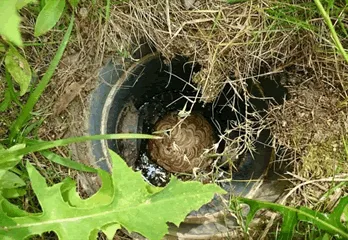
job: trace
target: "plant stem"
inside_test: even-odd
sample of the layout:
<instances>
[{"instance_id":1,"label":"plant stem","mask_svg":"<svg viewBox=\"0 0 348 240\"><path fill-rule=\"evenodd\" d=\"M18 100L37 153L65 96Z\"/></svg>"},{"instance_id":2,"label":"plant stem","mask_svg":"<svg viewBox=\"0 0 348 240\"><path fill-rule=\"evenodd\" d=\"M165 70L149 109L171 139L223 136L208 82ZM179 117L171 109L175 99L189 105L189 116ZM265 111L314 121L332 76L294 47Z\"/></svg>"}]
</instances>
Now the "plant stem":
<instances>
[{"instance_id":1,"label":"plant stem","mask_svg":"<svg viewBox=\"0 0 348 240\"><path fill-rule=\"evenodd\" d=\"M19 116L13 124L10 129L10 133L9 137L10 143L13 143L14 139L30 115L30 114L38 100L48 84L57 66L61 59L70 37L72 30L74 22L74 15L72 15L69 26L59 47L45 74L35 90L31 93L27 102L24 106Z\"/></svg>"},{"instance_id":2,"label":"plant stem","mask_svg":"<svg viewBox=\"0 0 348 240\"><path fill-rule=\"evenodd\" d=\"M110 20L110 0L106 0L106 8L105 6L106 10L105 8L106 13L106 17L105 17L107 22L108 21Z\"/></svg>"},{"instance_id":3,"label":"plant stem","mask_svg":"<svg viewBox=\"0 0 348 240\"><path fill-rule=\"evenodd\" d=\"M325 10L320 0L314 0L320 12L326 23L329 28L330 31L336 47L342 55L347 63L348 63L348 55L341 43L336 32L334 27L330 19L330 17L329 15Z\"/></svg>"},{"instance_id":4,"label":"plant stem","mask_svg":"<svg viewBox=\"0 0 348 240\"><path fill-rule=\"evenodd\" d=\"M153 135L124 133L122 134L113 134L99 135L89 136L75 137L58 140L52 141L46 141L38 142L33 145L20 149L12 150L10 149L4 150L0 157L0 160L13 159L29 153L37 152L49 149L51 148L65 146L69 144L74 143L83 142L93 140L98 140L121 139L159 139L161 138Z\"/></svg>"}]
</instances>

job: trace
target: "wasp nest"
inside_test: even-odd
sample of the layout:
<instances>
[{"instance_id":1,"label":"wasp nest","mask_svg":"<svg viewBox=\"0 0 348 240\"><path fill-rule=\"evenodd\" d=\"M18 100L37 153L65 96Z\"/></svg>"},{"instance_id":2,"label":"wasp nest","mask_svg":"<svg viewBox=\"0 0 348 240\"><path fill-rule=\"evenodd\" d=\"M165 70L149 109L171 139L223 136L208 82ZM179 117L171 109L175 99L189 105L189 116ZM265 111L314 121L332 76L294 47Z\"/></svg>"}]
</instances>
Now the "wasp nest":
<instances>
[{"instance_id":1,"label":"wasp nest","mask_svg":"<svg viewBox=\"0 0 348 240\"><path fill-rule=\"evenodd\" d=\"M195 168L203 169L209 165L210 161L205 157L203 155L206 149L210 149L214 143L214 132L209 122L201 115L196 113L184 118L179 117L176 113L169 113L161 119L155 124L154 130L162 135L162 140L150 140L148 144L148 148L151 158L159 165L171 172L191 172Z\"/></svg>"}]
</instances>

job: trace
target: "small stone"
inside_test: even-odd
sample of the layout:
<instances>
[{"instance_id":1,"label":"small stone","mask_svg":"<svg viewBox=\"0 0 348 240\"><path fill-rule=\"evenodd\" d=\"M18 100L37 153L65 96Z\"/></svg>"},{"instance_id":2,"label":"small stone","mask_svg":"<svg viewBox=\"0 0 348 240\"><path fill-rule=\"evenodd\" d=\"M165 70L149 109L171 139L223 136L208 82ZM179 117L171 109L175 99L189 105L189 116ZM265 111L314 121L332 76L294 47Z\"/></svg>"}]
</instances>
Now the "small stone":
<instances>
[{"instance_id":1,"label":"small stone","mask_svg":"<svg viewBox=\"0 0 348 240\"><path fill-rule=\"evenodd\" d=\"M188 10L194 8L194 6L195 0L182 0L183 4L186 10L187 9Z\"/></svg>"},{"instance_id":2,"label":"small stone","mask_svg":"<svg viewBox=\"0 0 348 240\"><path fill-rule=\"evenodd\" d=\"M83 7L83 9L82 7L79 11L79 14L82 19L85 19L88 15L88 10L87 9Z\"/></svg>"}]
</instances>

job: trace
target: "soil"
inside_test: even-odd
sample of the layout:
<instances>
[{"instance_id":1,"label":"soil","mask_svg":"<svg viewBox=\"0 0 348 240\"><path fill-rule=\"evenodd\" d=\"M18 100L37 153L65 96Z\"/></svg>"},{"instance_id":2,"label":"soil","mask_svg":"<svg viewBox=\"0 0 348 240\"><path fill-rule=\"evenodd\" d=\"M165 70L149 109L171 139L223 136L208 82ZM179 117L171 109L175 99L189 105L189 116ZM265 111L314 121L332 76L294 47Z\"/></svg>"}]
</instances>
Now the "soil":
<instances>
[{"instance_id":1,"label":"soil","mask_svg":"<svg viewBox=\"0 0 348 240\"><path fill-rule=\"evenodd\" d=\"M306 74L298 75L290 74L289 84L287 87L289 91L289 99L281 106L274 107L270 112L270 118L274 120L273 130L274 136L279 142L282 145L297 152L302 159L300 165L299 174L307 179L326 177L341 173L347 173L347 158L342 137L347 135L348 126L347 123L347 106L341 89L332 85L319 80L314 80L312 74L304 75Z\"/></svg>"}]
</instances>

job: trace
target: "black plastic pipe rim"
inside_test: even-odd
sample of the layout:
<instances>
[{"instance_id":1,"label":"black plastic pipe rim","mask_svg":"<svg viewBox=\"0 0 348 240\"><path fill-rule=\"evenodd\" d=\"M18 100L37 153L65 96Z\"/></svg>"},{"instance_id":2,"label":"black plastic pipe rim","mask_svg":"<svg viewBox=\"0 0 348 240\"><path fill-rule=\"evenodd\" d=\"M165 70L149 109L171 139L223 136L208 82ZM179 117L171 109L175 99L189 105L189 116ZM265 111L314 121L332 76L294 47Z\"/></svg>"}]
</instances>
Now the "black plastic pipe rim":
<instances>
[{"instance_id":1,"label":"black plastic pipe rim","mask_svg":"<svg viewBox=\"0 0 348 240\"><path fill-rule=\"evenodd\" d=\"M87 133L91 135L117 133L152 133L155 123L169 112L180 111L185 105L194 112L202 115L213 127L217 136L227 129L230 121L241 117L229 108L218 106L224 106L229 95L234 93L227 88L223 98L219 98L214 104L207 104L197 101L191 106L187 106L188 98L194 99L197 95L197 88L190 82L192 75L200 70L199 66L188 62L187 58L178 56L168 64L158 53L149 53L125 67L121 64L115 64L112 60L101 69L99 76L100 82L98 86L92 93L88 111L87 128ZM270 138L270 131L266 128L259 135L255 144L256 151L252 154L248 152L244 154L237 171L233 173L232 180L219 184L232 195L239 195L273 201L283 192L284 185L279 183L272 173L268 173L271 159L274 149L267 144ZM142 171L145 179L153 185L164 186L170 173L166 172L162 167L151 161L151 158L147 152L147 140L106 140L104 141L95 141L89 146L91 163L105 170L110 171L111 167L108 153L108 149L112 149L123 157L127 164L137 170ZM222 216L226 216L226 202L229 197L223 198L216 196L211 203L204 205L201 209L190 214L179 228L171 225L170 234L177 237L189 239L208 239L212 237L224 237L233 235L233 229L237 224L236 219L227 213L226 221L221 222ZM261 110L267 107L266 102L258 101L254 103ZM245 104L241 101L234 104L242 111ZM263 185L258 181L261 177L263 181ZM219 148L223 150L223 143ZM274 93L274 88L269 91Z\"/></svg>"}]
</instances>

